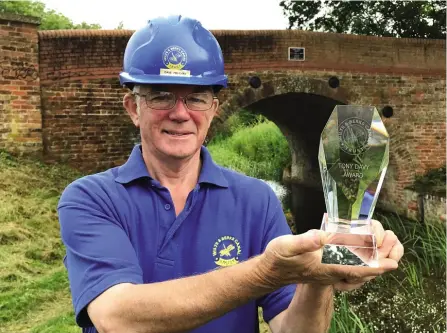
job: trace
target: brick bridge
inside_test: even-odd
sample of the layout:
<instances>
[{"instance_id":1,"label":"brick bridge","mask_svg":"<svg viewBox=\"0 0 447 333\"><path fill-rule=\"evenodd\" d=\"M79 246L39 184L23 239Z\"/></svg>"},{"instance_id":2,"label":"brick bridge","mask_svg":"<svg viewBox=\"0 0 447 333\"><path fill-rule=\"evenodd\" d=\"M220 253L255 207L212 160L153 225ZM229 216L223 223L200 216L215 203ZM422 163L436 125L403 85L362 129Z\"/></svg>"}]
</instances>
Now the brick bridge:
<instances>
[{"instance_id":1,"label":"brick bridge","mask_svg":"<svg viewBox=\"0 0 447 333\"><path fill-rule=\"evenodd\" d=\"M414 181L415 176L445 164L445 77L446 73L445 40L433 40L384 38L340 34L283 30L279 31L213 31L222 48L231 85L221 95L222 113L213 125L211 133L232 113L244 108L263 114L277 124L289 142L292 154L292 167L286 173L294 188L293 197L295 217L304 229L316 226L307 222L319 220L324 209L317 158L319 135L330 113L337 104L374 105L379 111L388 106L393 108L393 116L383 120L391 138L390 163L380 201L382 207L408 215L413 202L407 202L404 189ZM34 18L12 15L0 14L0 148L11 152L42 157L47 163L64 162L87 171L96 171L123 163L139 138L121 104L124 89L120 87L118 77L126 44L133 31L126 30L100 31L37 31L38 22ZM305 47L305 58L301 61L288 60L289 47ZM259 77L260 87L249 85L249 78Z\"/></svg>"}]
</instances>

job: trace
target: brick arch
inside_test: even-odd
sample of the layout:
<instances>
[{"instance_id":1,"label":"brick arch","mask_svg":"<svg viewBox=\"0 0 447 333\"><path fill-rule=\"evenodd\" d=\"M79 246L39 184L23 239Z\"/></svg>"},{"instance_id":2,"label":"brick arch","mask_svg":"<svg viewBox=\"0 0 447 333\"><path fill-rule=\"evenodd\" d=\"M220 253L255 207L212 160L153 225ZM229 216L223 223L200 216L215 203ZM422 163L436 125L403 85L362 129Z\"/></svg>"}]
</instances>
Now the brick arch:
<instances>
[{"instance_id":1,"label":"brick arch","mask_svg":"<svg viewBox=\"0 0 447 333\"><path fill-rule=\"evenodd\" d=\"M403 129L398 124L385 120L384 122L390 136L390 156L388 168L381 195L383 206L392 211L406 215L406 207L410 204L405 194L405 188L413 183L418 169L418 164L408 145L408 141L400 140L399 137L404 136Z\"/></svg>"},{"instance_id":2,"label":"brick arch","mask_svg":"<svg viewBox=\"0 0 447 333\"><path fill-rule=\"evenodd\" d=\"M298 232L304 232L312 228L318 228L325 207L317 156L320 133L335 105L348 103L349 92L342 88L330 88L327 79L300 76L296 75L283 75L265 80L259 75L263 84L257 89L248 86L248 77L241 77L237 79L236 88L222 106L223 112L221 118L222 122L231 114L243 108L262 114L275 123L283 133L289 144L292 159L290 169L284 172L290 174L286 181L291 190L290 204ZM305 209L312 206L312 210Z\"/></svg>"},{"instance_id":3,"label":"brick arch","mask_svg":"<svg viewBox=\"0 0 447 333\"><path fill-rule=\"evenodd\" d=\"M288 141L292 154L292 167L291 174L297 180L294 170L301 169L299 173L312 172L312 177L302 177L298 181L308 186L314 186L315 182L319 183L319 175L315 175L316 160L309 157L315 153L315 142L319 137L314 134L321 131L336 104L347 104L349 95L353 94L343 87L331 88L328 84L329 75L325 78L312 78L296 73L265 77L261 74L252 73L260 78L262 83L259 88L253 88L248 85L249 75L233 75L231 91L222 105L218 121L222 123L232 114L243 108L262 114L278 126ZM301 105L303 110L311 111L312 105L323 112L318 113L313 111L311 116L305 116L295 115L290 109L279 111L274 109L282 104L287 103L297 105ZM312 135L313 147L306 146L305 141L309 141L309 136L303 138L299 131L306 132L309 128L313 128ZM309 161L307 168L299 168L296 163L300 158ZM303 125L307 121L312 126ZM217 132L219 126L214 128ZM299 121L302 116L303 122Z\"/></svg>"},{"instance_id":4,"label":"brick arch","mask_svg":"<svg viewBox=\"0 0 447 333\"><path fill-rule=\"evenodd\" d=\"M399 191L412 181L412 177L445 164L445 40L390 38L294 30L260 31L212 31L222 48L225 64L225 70L230 79L229 88L221 92L222 110L221 121L241 107L258 106L266 101L277 102L276 98L298 97L304 101L321 101L365 105L374 105L379 109L386 105L392 106L396 113L386 123L396 126L388 131L392 137L391 158L400 170L383 185L397 190L388 192L397 209L406 209L399 199ZM3 83L0 95L4 102L0 109L0 123L5 124L0 131L0 148L17 153L41 155L48 162L64 161L82 170L104 169L124 162L136 136L132 134L133 125L122 109L121 96L126 91L119 85L118 74L122 69L124 49L132 33L128 30L98 31L37 31L38 23L35 19L0 13L0 31L6 38L1 54L0 78ZM302 61L290 61L288 47L304 47L306 55ZM264 84L258 89L253 89L248 84L249 76L258 75ZM332 75L340 79L340 87L332 90L326 83ZM285 134L291 124L276 122ZM211 137L214 125L220 125L217 117L210 131ZM394 153L400 146L405 148L402 152Z\"/></svg>"},{"instance_id":5,"label":"brick arch","mask_svg":"<svg viewBox=\"0 0 447 333\"><path fill-rule=\"evenodd\" d=\"M404 200L403 191L406 186L410 185L413 182L415 173L415 164L408 151L404 147L400 147L391 153L390 152L390 157L388 169L388 177L392 177L395 182L396 189L398 194L396 198L398 200Z\"/></svg>"},{"instance_id":6,"label":"brick arch","mask_svg":"<svg viewBox=\"0 0 447 333\"><path fill-rule=\"evenodd\" d=\"M266 79L260 74L252 74L258 76L261 80L261 86L255 89L249 86L248 81L250 76L244 75L233 75L232 79L235 87L231 94L224 102L221 106L221 114L220 118L224 120L235 111L244 108L265 98L290 93L305 93L318 95L333 99L343 104L347 104L349 93L344 87L333 88L329 87L327 80L308 77L297 74L292 74L286 75L282 73L277 76L270 76Z\"/></svg>"},{"instance_id":7,"label":"brick arch","mask_svg":"<svg viewBox=\"0 0 447 333\"><path fill-rule=\"evenodd\" d=\"M235 85L242 88L235 89L222 106L224 113L221 120L243 108L262 114L277 125L288 141L292 157L292 164L290 170L286 170L293 190L292 197L292 205L295 205L295 213L296 229L301 232L314 228L318 228L320 211L325 209L323 199L320 174L317 159L318 151L317 147L321 131L336 104L356 104L362 92L358 90L350 91L341 87L334 89L329 87L327 80L302 77L294 77L290 75L276 78L266 81L257 89L247 87L248 77L240 78ZM384 206L389 205L389 209L401 207L404 199L404 188L412 182L415 172L415 164L411 155L405 145L405 141L396 140L390 152L389 170L382 191ZM311 111L309 105L319 105L315 108L321 112L313 112L305 117L301 125L296 119L290 118L293 113L291 109L285 110L281 109L281 104L300 105L304 112ZM396 135L400 132L399 125L392 120L384 119L388 132ZM309 206L315 207L315 212L300 219L296 217ZM392 195L399 192L398 196Z\"/></svg>"}]
</instances>

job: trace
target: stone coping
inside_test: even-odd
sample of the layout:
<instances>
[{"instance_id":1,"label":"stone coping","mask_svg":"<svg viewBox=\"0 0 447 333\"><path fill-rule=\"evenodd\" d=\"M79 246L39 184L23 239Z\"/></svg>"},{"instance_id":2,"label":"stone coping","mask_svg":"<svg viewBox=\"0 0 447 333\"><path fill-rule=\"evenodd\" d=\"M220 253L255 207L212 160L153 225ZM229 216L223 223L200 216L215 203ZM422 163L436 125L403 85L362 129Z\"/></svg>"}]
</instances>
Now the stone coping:
<instances>
[{"instance_id":1,"label":"stone coping","mask_svg":"<svg viewBox=\"0 0 447 333\"><path fill-rule=\"evenodd\" d=\"M0 13L0 21L10 21L15 22L26 23L36 25L40 25L40 18L32 16L28 16L10 13Z\"/></svg>"}]
</instances>

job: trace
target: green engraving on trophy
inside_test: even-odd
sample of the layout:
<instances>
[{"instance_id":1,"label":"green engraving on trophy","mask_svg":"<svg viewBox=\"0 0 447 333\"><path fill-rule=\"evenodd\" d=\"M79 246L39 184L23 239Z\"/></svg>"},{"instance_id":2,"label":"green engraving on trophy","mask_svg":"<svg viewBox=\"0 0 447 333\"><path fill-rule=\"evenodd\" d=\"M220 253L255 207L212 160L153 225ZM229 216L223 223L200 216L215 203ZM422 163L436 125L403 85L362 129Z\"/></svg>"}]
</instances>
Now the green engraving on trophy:
<instances>
[{"instance_id":1,"label":"green engraving on trophy","mask_svg":"<svg viewBox=\"0 0 447 333\"><path fill-rule=\"evenodd\" d=\"M370 132L368 129L369 125L365 120L356 117L352 117L344 120L340 125L338 132L340 143L340 149L349 154L356 155L363 153L368 147L367 144L370 136Z\"/></svg>"},{"instance_id":2,"label":"green engraving on trophy","mask_svg":"<svg viewBox=\"0 0 447 333\"><path fill-rule=\"evenodd\" d=\"M364 174L363 171L368 169L369 165L365 164L347 163L339 163L339 168L344 171L343 172L342 177L355 178L363 178Z\"/></svg>"}]
</instances>

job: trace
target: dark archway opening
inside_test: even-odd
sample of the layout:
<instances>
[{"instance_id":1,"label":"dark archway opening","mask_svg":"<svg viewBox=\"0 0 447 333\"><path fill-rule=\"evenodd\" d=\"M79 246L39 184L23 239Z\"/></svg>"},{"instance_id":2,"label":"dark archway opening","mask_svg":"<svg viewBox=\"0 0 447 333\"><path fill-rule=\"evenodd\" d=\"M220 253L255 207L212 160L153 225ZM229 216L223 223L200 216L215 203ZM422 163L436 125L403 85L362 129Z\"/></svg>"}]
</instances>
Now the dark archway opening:
<instances>
[{"instance_id":1,"label":"dark archway opening","mask_svg":"<svg viewBox=\"0 0 447 333\"><path fill-rule=\"evenodd\" d=\"M323 215L326 210L318 161L318 151L321 132L335 106L343 103L324 96L307 93L288 93L262 99L245 107L252 112L262 114L278 126L288 141L292 157L290 169L284 172L283 183L289 190L288 205L294 218L297 233L303 233L310 229L319 229Z\"/></svg>"}]
</instances>

